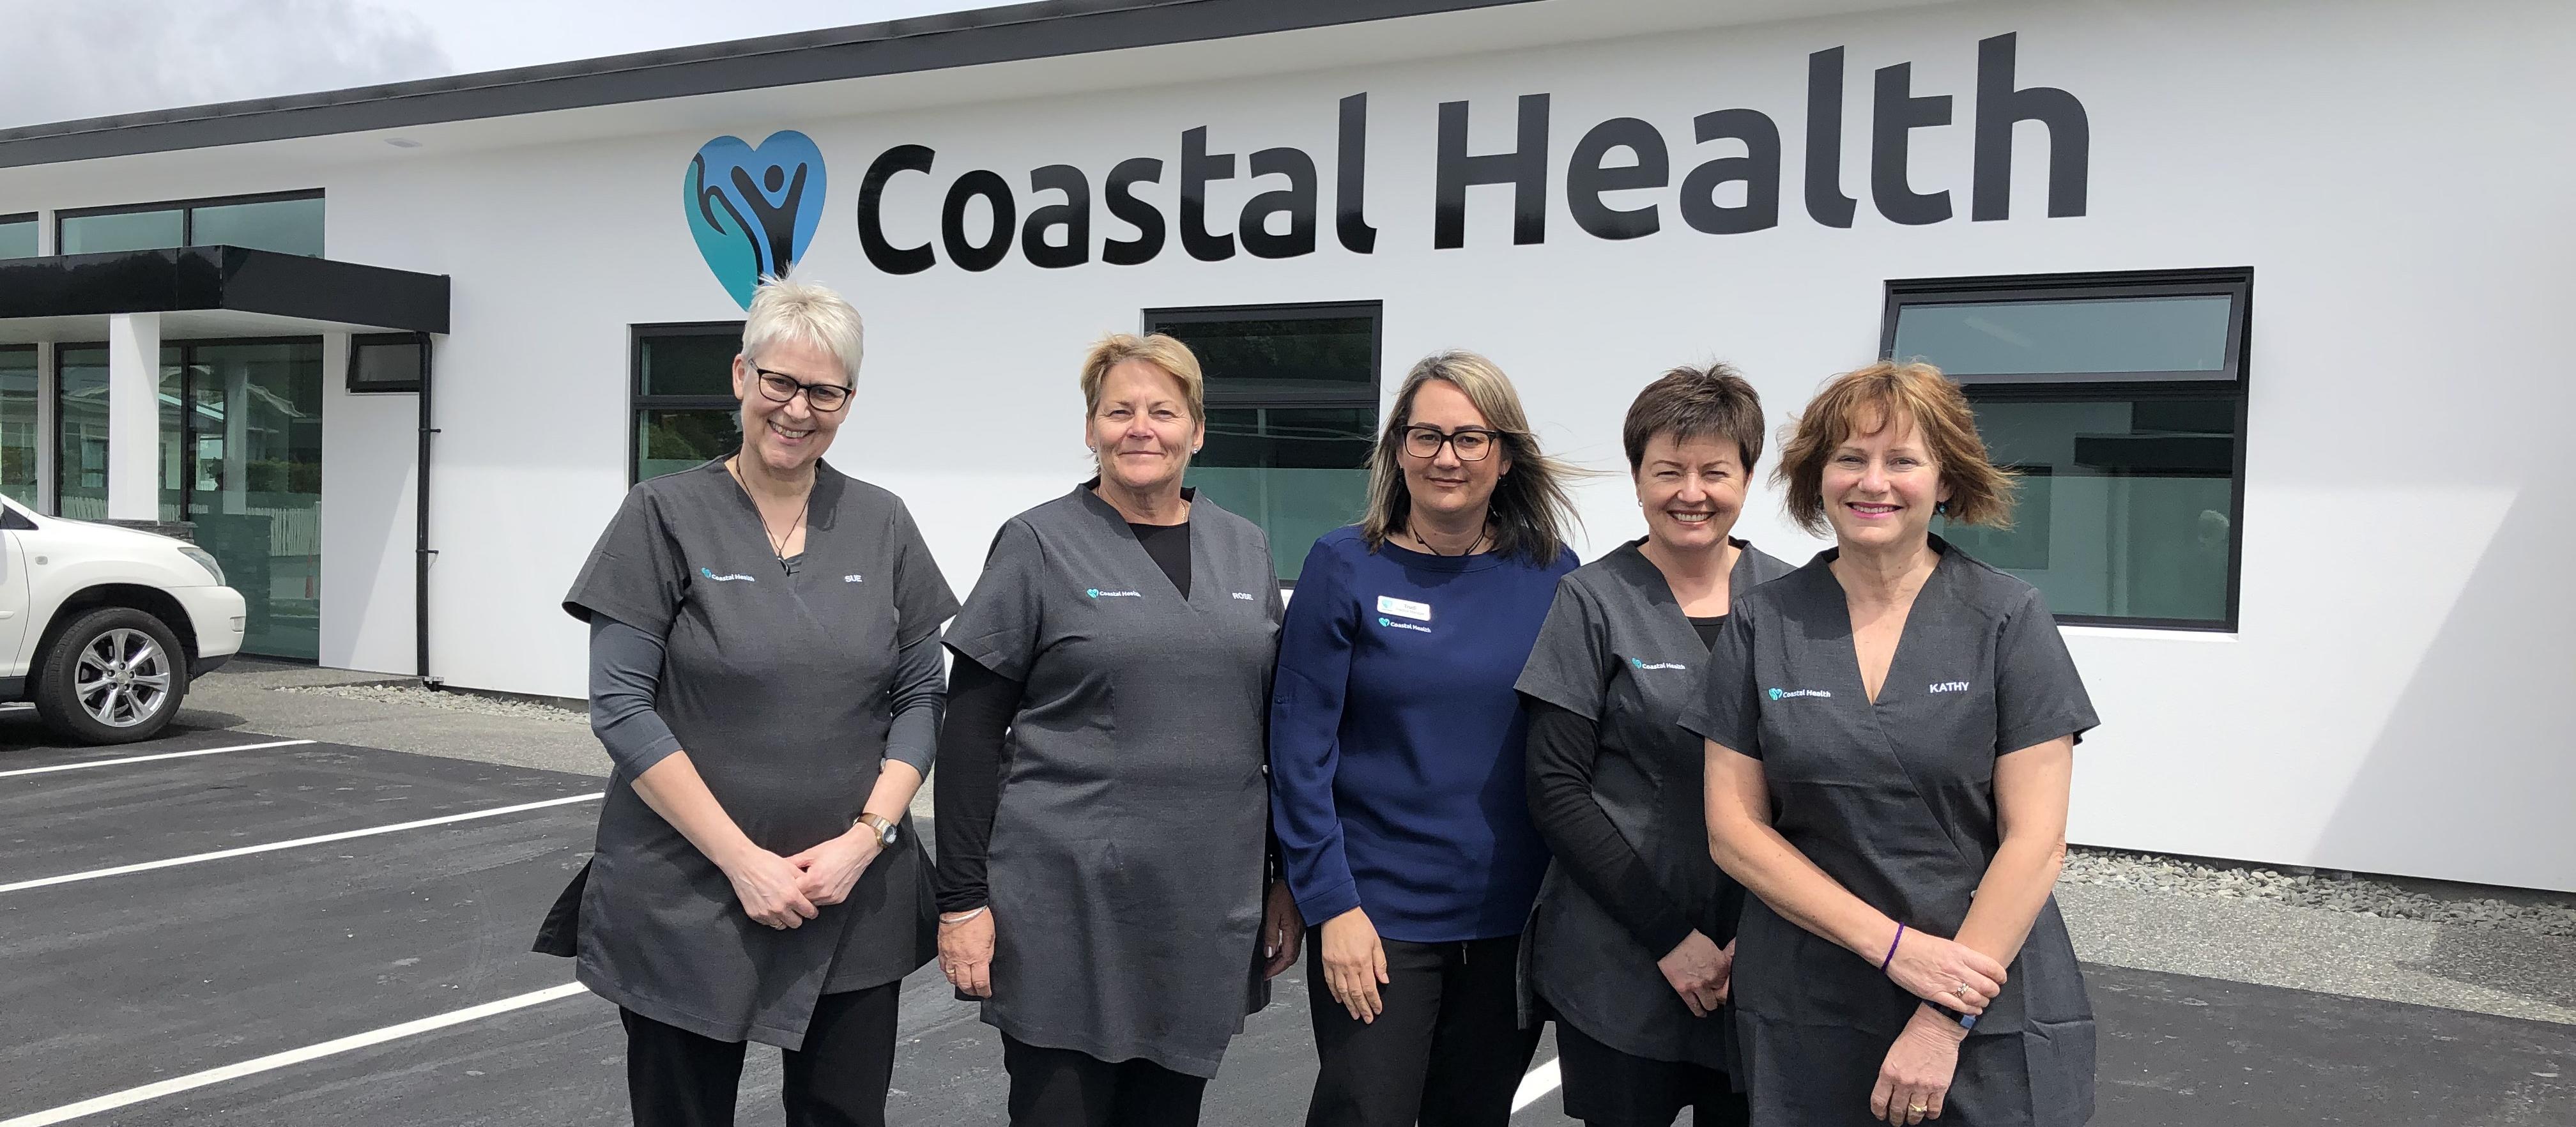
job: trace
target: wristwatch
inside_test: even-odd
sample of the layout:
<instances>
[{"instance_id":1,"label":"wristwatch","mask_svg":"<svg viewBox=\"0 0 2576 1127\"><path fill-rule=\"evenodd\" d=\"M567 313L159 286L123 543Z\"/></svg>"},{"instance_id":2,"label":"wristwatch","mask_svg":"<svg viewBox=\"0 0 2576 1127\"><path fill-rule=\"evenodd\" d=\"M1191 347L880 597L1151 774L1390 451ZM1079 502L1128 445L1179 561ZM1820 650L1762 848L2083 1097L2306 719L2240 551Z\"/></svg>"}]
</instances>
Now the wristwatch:
<instances>
[{"instance_id":1,"label":"wristwatch","mask_svg":"<svg viewBox=\"0 0 2576 1127\"><path fill-rule=\"evenodd\" d=\"M854 828L861 825L867 826L876 834L881 846L890 847L896 843L899 835L899 824L872 813L862 813L853 823Z\"/></svg>"}]
</instances>

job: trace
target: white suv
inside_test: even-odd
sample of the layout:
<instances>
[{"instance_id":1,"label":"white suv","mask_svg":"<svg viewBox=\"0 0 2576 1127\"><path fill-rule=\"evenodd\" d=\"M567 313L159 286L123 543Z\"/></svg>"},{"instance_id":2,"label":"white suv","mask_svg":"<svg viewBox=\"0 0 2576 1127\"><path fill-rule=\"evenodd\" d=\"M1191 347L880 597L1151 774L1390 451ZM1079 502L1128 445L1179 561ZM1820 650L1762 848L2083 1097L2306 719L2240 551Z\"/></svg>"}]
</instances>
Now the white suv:
<instances>
[{"instance_id":1,"label":"white suv","mask_svg":"<svg viewBox=\"0 0 2576 1127\"><path fill-rule=\"evenodd\" d=\"M0 496L0 701L32 701L45 723L63 736L94 745L150 739L175 717L191 680L223 664L240 649L246 623L244 597L226 585L217 560L193 544L153 533L36 514L11 499Z\"/></svg>"}]
</instances>

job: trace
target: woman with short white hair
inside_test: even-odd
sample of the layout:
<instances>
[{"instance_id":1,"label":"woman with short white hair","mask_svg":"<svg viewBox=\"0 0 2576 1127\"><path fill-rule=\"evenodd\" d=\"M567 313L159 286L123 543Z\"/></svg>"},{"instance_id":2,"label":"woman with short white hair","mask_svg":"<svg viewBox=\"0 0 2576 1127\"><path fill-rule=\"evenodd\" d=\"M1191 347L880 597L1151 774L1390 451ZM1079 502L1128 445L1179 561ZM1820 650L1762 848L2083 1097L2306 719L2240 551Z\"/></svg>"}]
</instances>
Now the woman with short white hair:
<instances>
[{"instance_id":1,"label":"woman with short white hair","mask_svg":"<svg viewBox=\"0 0 2576 1127\"><path fill-rule=\"evenodd\" d=\"M637 1125L730 1124L748 1040L781 1046L788 1125L883 1125L902 977L931 958L934 942L926 863L905 813L931 765L944 686L938 628L958 607L902 500L820 461L849 412L862 346L859 314L828 288L773 278L754 296L733 373L743 439L736 454L634 486L562 604L591 627L591 722L615 764L592 861L559 911L578 907L573 946L581 984L620 1006L628 1038L628 1083Z\"/></svg>"}]
</instances>

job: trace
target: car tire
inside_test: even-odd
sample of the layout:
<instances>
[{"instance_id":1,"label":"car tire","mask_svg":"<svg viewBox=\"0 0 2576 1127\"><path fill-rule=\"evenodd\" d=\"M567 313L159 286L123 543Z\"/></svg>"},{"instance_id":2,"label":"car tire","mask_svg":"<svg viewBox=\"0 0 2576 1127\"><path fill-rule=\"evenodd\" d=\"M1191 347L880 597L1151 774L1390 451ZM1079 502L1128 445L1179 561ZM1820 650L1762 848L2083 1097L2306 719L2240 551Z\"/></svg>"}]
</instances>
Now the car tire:
<instances>
[{"instance_id":1,"label":"car tire","mask_svg":"<svg viewBox=\"0 0 2576 1127\"><path fill-rule=\"evenodd\" d=\"M99 745L135 742L157 736L177 714L188 688L187 656L162 620L144 611L123 607L105 607L83 613L55 636L42 655L31 694L40 718L56 733L84 744Z\"/></svg>"}]
</instances>

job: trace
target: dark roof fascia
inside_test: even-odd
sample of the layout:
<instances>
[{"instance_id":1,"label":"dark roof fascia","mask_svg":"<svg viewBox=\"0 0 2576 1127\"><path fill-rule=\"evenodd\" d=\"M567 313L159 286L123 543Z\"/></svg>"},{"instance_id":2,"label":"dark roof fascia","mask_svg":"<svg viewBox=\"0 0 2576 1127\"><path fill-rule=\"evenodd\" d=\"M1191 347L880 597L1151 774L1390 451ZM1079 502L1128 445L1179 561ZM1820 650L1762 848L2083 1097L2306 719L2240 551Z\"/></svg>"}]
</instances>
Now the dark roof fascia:
<instances>
[{"instance_id":1,"label":"dark roof fascia","mask_svg":"<svg viewBox=\"0 0 2576 1127\"><path fill-rule=\"evenodd\" d=\"M197 247L0 260L0 319L95 316L130 313L226 310L332 322L390 330L444 334L449 331L449 277L225 245Z\"/></svg>"},{"instance_id":2,"label":"dark roof fascia","mask_svg":"<svg viewBox=\"0 0 2576 1127\"><path fill-rule=\"evenodd\" d=\"M685 48L319 93L157 111L0 130L0 167L24 166L434 124L1256 35L1531 2L1527 0L1043 0L1037 2Z\"/></svg>"}]
</instances>

